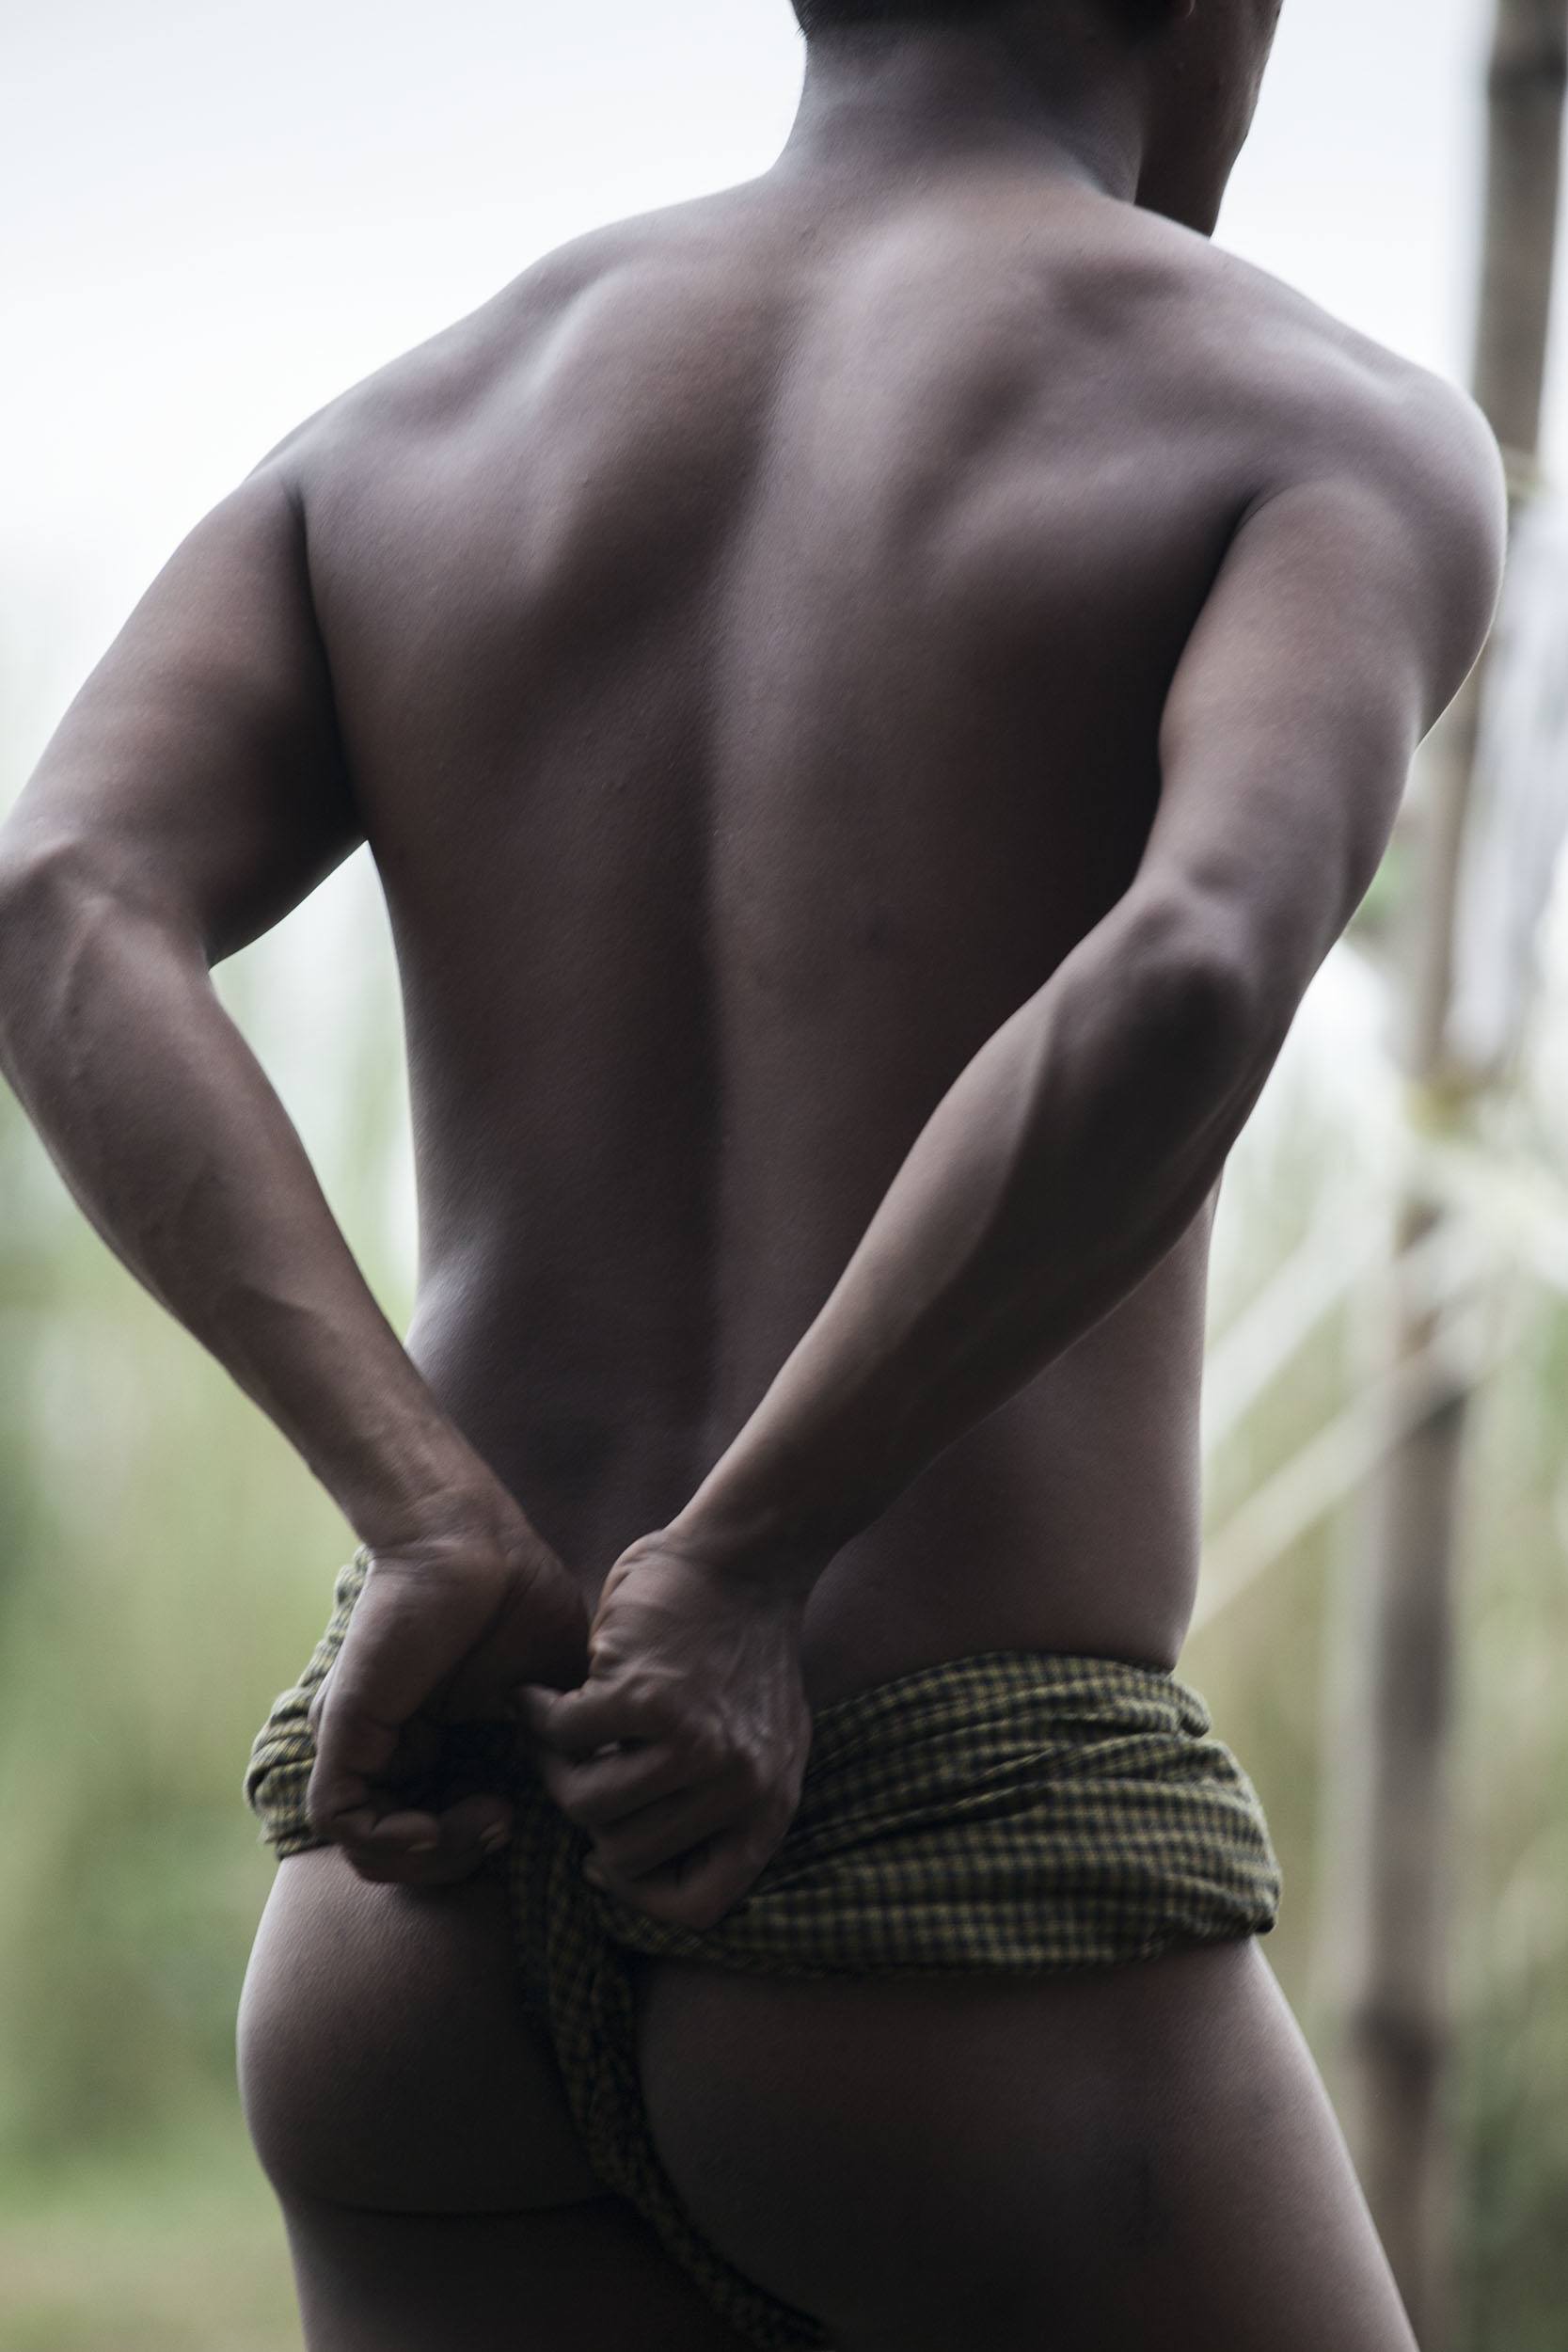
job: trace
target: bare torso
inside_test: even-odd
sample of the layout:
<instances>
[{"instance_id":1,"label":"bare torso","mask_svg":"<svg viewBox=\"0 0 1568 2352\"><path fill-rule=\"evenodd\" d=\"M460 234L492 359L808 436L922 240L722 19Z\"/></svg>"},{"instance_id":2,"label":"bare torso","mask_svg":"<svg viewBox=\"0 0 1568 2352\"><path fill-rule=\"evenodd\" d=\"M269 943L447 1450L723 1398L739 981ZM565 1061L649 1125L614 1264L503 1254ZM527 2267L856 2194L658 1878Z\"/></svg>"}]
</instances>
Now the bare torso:
<instances>
[{"instance_id":1,"label":"bare torso","mask_svg":"<svg viewBox=\"0 0 1568 2352\"><path fill-rule=\"evenodd\" d=\"M923 1123L966 1061L1128 887L1156 804L1158 722L1174 666L1241 514L1274 484L1293 421L1318 412L1323 372L1395 366L1274 283L1168 223L1076 186L1000 166L936 192L847 198L778 175L587 236L303 428L292 454L308 520L312 584L361 813L386 890L403 977L418 1153L421 1263L409 1350L438 1395L592 1594L621 1548L682 1506L823 1302ZM1200 1534L1197 1419L1211 1200L1181 1240L1124 1304L943 1455L826 1573L806 1621L807 1693L817 1704L931 1659L1009 1645L1175 1661L1193 1599Z\"/></svg>"},{"instance_id":2,"label":"bare torso","mask_svg":"<svg viewBox=\"0 0 1568 2352\"><path fill-rule=\"evenodd\" d=\"M787 172L593 235L547 258L483 311L350 394L287 444L359 818L383 878L403 974L420 1180L421 1267L408 1350L440 1400L593 1597L618 1553L682 1511L818 1314L920 1132L960 1072L1129 890L1161 796L1160 724L1174 671L1244 517L1402 409L1412 371L1198 237L1070 181L995 161L893 183ZM1045 2312L1064 2344L1413 2352L1414 2342L1312 2061L1254 1944L1216 1946L1083 1978L810 1983L662 1962L641 1982L638 2061L659 2156L709 2241L777 2295L827 2317L843 2350L1037 2343ZM408 2343L513 2343L521 2281L542 2343L739 2344L598 2187L570 2126L547 2046L517 2010L504 1892L483 1874L441 1894L367 1883L329 1848L282 1868L248 1973L240 2035L249 2124L285 2204L310 2341L374 2324ZM1193 1603L1200 1539L1197 1422L1213 1194L1123 1301L931 1463L815 1585L804 1624L806 1696L819 1705L929 1661L1003 1646L1175 1662ZM616 2279L622 2317L584 2316Z\"/></svg>"}]
</instances>

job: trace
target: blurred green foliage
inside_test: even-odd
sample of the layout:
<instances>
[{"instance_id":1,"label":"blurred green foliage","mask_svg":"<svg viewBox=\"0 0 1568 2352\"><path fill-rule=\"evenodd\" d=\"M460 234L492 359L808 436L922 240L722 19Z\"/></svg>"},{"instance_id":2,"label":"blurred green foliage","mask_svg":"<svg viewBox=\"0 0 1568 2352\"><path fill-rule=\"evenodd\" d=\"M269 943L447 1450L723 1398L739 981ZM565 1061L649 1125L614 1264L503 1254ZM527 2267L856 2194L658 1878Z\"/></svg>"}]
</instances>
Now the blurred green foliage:
<instances>
[{"instance_id":1,"label":"blurred green foliage","mask_svg":"<svg viewBox=\"0 0 1568 2352\"><path fill-rule=\"evenodd\" d=\"M276 2352L297 2343L281 2229L245 2137L233 2079L233 2010L272 1867L239 1791L251 1735L320 1632L348 1532L285 1446L208 1358L143 1296L75 1213L8 1095L0 1100L0 2352ZM1560 2352L1568 2296L1568 1721L1558 1681L1568 1636L1561 1561L1568 1486L1559 1436L1568 1387L1568 1313L1544 1293L1528 1300L1524 1337L1476 1411L1466 1504L1463 1733L1457 1777L1464 1830L1453 1958L1463 2036L1453 2083L1465 2323L1460 2352ZM1331 1513L1193 1644L1183 1663L1260 1788L1285 1866L1288 1901L1270 1955L1332 2074L1326 2021L1313 2013L1312 1957L1321 1902L1323 1666L1336 1581L1354 1572L1359 1524L1355 1501ZM405 1320L410 1283L388 1207L404 1144L395 996L385 938L349 923L356 981L307 1026L318 1104L322 1057L330 1057L330 1112L299 1120L336 1209L394 1322ZM1340 1136L1306 1099L1232 1158L1216 1263L1215 1326L1238 1309L1303 1231ZM1351 1320L1332 1315L1211 1463L1212 1524L1346 1401L1354 1376ZM288 928L219 975L226 997L274 1069L299 1020L299 943Z\"/></svg>"}]
</instances>

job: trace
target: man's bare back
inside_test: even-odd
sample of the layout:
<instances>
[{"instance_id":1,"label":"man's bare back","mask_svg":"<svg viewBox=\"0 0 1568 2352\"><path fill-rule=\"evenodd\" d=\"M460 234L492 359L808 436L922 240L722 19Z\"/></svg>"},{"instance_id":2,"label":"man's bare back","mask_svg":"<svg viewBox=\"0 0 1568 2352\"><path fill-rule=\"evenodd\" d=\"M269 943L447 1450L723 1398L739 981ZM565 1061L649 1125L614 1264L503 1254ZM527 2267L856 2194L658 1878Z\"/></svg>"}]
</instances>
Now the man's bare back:
<instances>
[{"instance_id":1,"label":"man's bare back","mask_svg":"<svg viewBox=\"0 0 1568 2352\"><path fill-rule=\"evenodd\" d=\"M1174 669L1238 521L1411 373L1270 280L1167 222L1017 166L855 197L770 179L583 238L307 427L287 449L360 812L385 886L403 969L419 1153L421 1277L409 1352L590 1594L631 1538L670 1519L745 1420L825 1298L933 1106L974 1054L1129 887L1159 795L1158 726ZM1210 1206L1130 1299L942 1457L835 1561L812 1596L804 1638L808 1692L819 1701L927 1661L994 1645L1175 1661L1191 1605L1198 1545L1196 1418Z\"/></svg>"},{"instance_id":2,"label":"man's bare back","mask_svg":"<svg viewBox=\"0 0 1568 2352\"><path fill-rule=\"evenodd\" d=\"M499 1883L474 1871L496 1806L477 1798L432 1824L386 1795L400 1738L430 1698L478 1713L525 1678L549 1783L630 1901L701 1924L755 1880L799 1790L808 1710L925 1663L1003 1648L1172 1664L1196 1579L1204 1263L1220 1172L1311 975L1371 877L1414 745L1474 659L1496 594L1497 457L1465 403L1192 232L1211 223L1265 54L1272 0L1201 8L1211 81L1155 103L1135 56L1095 52L1114 100L1055 136L977 33L815 56L820 102L760 180L579 240L303 426L193 535L71 714L3 844L7 1067L104 1234L293 1438L376 1559L324 1709L311 1813L332 1843L281 1867L246 1984L241 2061L251 2129L286 2207L312 2346L510 2348L524 2298L541 2348L735 2343L584 2166L546 2045L516 2006ZM1077 2348L1405 2352L1410 2337L1312 2067L1254 1945L1232 1943L1071 1980L788 1983L660 1963L642 1983L642 2078L663 2160L712 2242L782 2299L830 2316L842 2352L1036 2352L1047 2318ZM264 1083L204 995L207 966L264 930L364 838L386 888L404 986L420 1194L420 1291L405 1349L379 1323Z\"/></svg>"}]
</instances>

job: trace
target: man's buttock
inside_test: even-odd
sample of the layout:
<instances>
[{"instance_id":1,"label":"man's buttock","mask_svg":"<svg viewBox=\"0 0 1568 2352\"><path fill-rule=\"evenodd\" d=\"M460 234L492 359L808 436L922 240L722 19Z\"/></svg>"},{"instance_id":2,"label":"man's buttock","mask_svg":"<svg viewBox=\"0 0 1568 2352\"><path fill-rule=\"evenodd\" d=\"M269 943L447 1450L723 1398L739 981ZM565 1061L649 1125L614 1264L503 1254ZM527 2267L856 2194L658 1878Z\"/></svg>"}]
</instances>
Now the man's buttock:
<instances>
[{"instance_id":1,"label":"man's buttock","mask_svg":"<svg viewBox=\"0 0 1568 2352\"><path fill-rule=\"evenodd\" d=\"M639 1956L783 1978L973 1972L1058 1974L1117 1966L1182 1947L1267 1933L1278 1910L1279 1874L1258 1798L1196 1694L1161 1672L1115 1661L994 1650L920 1668L817 1710L802 1796L789 1833L750 1894L713 1928L701 1932L660 1924L588 1884L581 1872L589 1843L545 1795L506 1724L455 1727L412 1801L445 1805L475 1788L505 1784L516 1796L517 1824L508 1867L521 1994L547 2029L593 2171L648 2217L668 2249L742 2333L765 2347L823 2344L815 2320L778 2302L738 2271L700 2233L662 2167L643 2107L638 2071L635 1986ZM332 1619L298 1687L281 1695L254 1745L245 1793L280 1855L317 1844L304 1814L312 1751L307 1709L341 1645L369 1564L362 1549L338 1576Z\"/></svg>"}]
</instances>

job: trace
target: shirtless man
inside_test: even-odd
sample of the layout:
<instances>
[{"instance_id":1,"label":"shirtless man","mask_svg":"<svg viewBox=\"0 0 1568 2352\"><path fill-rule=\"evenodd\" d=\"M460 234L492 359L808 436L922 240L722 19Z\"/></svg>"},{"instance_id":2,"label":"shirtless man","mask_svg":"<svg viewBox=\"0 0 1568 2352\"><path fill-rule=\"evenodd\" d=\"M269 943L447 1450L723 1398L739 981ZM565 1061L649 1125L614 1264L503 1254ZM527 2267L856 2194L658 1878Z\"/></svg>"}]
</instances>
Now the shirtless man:
<instances>
[{"instance_id":1,"label":"shirtless man","mask_svg":"<svg viewBox=\"0 0 1568 2352\"><path fill-rule=\"evenodd\" d=\"M809 42L800 112L777 163L754 182L583 236L301 426L182 546L72 708L1 836L0 1043L22 1101L103 1237L288 1434L371 1552L371 1577L316 1722L309 1817L326 1842L279 1866L241 2013L248 2121L285 2211L313 2352L700 2352L742 2342L583 2162L548 2049L515 1998L503 1894L483 1862L509 1805L483 1790L434 1818L399 1804L389 1758L437 1689L476 1713L516 1687L555 1797L592 1836L600 1877L653 1917L705 1927L755 1883L797 1802L813 1709L934 1661L1006 1649L1174 1665L1197 1577L1204 1263L1221 1170L1314 973L1380 863L1416 745L1466 675L1494 610L1504 511L1497 450L1469 402L1207 242L1256 102L1277 0L880 0L799 2ZM851 2352L1407 2352L1413 2340L1318 2080L1255 1941L1242 1938L1086 1976L798 1982L656 1963L643 1988L641 2074L662 2159L714 2244ZM404 987L421 1215L418 1311L402 1344L365 1289L285 1116L207 977L367 840L385 887Z\"/></svg>"}]
</instances>

